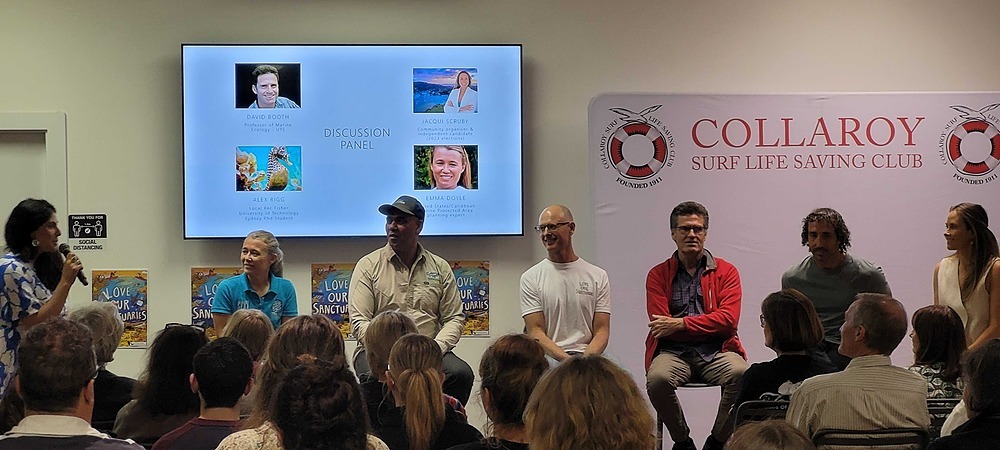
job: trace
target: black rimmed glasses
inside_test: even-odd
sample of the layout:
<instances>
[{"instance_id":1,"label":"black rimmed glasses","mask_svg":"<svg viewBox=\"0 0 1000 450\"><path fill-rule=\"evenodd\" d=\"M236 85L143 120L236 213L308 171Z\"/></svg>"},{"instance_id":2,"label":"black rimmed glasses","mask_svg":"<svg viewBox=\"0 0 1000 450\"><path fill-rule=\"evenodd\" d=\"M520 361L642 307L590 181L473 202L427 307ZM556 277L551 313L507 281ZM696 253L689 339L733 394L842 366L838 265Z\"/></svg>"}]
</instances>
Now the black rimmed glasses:
<instances>
[{"instance_id":1,"label":"black rimmed glasses","mask_svg":"<svg viewBox=\"0 0 1000 450\"><path fill-rule=\"evenodd\" d=\"M697 236L703 234L706 230L706 228L702 226L678 226L673 229L679 232L683 235L687 235L693 231Z\"/></svg>"},{"instance_id":2,"label":"black rimmed glasses","mask_svg":"<svg viewBox=\"0 0 1000 450\"><path fill-rule=\"evenodd\" d=\"M552 232L566 225L573 223L574 222L560 222L552 224L543 224L534 226L535 231L539 233L548 232Z\"/></svg>"}]
</instances>

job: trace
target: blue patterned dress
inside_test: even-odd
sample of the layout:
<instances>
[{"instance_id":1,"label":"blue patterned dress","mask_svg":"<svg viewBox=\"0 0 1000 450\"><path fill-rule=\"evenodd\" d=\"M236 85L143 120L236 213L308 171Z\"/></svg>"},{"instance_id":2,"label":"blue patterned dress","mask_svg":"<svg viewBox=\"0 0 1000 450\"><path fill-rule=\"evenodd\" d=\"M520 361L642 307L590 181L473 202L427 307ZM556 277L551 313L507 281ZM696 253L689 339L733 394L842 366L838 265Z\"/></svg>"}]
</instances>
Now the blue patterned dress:
<instances>
[{"instance_id":1,"label":"blue patterned dress","mask_svg":"<svg viewBox=\"0 0 1000 450\"><path fill-rule=\"evenodd\" d=\"M17 349L21 336L18 326L20 319L36 313L52 295L50 290L44 286L31 265L20 260L14 254L9 253L0 258L0 272L3 278L3 287L0 291L0 328L3 334L3 338L0 342L0 397L4 396L16 373Z\"/></svg>"}]
</instances>

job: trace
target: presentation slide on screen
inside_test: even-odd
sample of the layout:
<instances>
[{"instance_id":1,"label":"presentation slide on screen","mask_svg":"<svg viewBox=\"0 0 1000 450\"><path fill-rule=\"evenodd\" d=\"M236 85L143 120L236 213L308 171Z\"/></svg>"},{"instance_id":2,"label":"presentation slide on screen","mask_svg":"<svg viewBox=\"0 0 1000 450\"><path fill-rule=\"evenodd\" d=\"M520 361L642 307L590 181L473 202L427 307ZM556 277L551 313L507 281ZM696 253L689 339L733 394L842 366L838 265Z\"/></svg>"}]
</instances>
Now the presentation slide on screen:
<instances>
[{"instance_id":1,"label":"presentation slide on screen","mask_svg":"<svg viewBox=\"0 0 1000 450\"><path fill-rule=\"evenodd\" d=\"M522 235L521 50L520 45L468 46L183 45L182 49L184 152L184 217L186 238L244 237L250 230L265 229L283 237L384 235L385 218L376 209L404 194L418 198L427 209L422 235Z\"/></svg>"}]
</instances>

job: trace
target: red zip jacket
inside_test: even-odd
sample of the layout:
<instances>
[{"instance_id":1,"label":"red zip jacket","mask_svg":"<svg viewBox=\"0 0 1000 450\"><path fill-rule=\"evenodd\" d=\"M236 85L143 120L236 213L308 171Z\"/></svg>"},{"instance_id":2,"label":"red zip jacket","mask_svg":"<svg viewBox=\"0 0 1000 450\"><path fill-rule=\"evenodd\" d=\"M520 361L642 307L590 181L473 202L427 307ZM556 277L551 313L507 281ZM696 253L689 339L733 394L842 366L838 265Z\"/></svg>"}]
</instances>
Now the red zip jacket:
<instances>
[{"instance_id":1,"label":"red zip jacket","mask_svg":"<svg viewBox=\"0 0 1000 450\"><path fill-rule=\"evenodd\" d=\"M739 274L735 266L720 258L714 258L706 249L707 265L701 277L701 284L704 300L704 315L683 318L687 329L663 338L672 341L682 342L695 340L707 336L719 336L727 338L722 345L721 351L732 351L746 359L746 355L738 337L737 331L741 308L742 292ZM653 315L670 316L669 303L672 290L672 283L680 264L676 254L649 270L646 283L647 311L649 321L653 320ZM645 368L647 373L657 348L657 340L650 332L646 337Z\"/></svg>"}]
</instances>

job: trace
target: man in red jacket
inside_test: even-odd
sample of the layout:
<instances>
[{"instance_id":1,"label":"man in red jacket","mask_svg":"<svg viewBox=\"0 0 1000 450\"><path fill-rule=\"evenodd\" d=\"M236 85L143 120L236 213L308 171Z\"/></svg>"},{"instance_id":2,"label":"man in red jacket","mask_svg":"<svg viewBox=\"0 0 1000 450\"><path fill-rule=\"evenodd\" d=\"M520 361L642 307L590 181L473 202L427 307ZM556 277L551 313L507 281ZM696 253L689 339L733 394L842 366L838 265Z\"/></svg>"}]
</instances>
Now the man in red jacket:
<instances>
[{"instance_id":1,"label":"man in red jacket","mask_svg":"<svg viewBox=\"0 0 1000 450\"><path fill-rule=\"evenodd\" d=\"M738 392L740 379L747 366L745 355L737 334L742 294L739 273L733 265L720 258L716 258L704 248L709 222L708 209L696 202L684 202L673 208L670 217L671 235L678 249L670 258L651 269L647 277L646 289L650 331L646 340L647 389L650 400L668 430L676 450L696 449L676 394L676 387L694 379L723 386L723 392L713 429L703 449L722 449L731 431L730 410Z\"/></svg>"}]
</instances>

